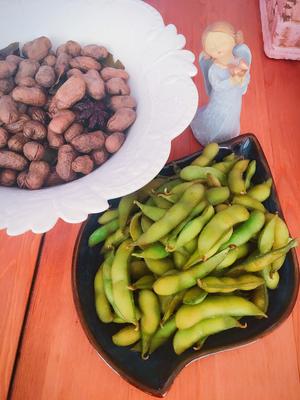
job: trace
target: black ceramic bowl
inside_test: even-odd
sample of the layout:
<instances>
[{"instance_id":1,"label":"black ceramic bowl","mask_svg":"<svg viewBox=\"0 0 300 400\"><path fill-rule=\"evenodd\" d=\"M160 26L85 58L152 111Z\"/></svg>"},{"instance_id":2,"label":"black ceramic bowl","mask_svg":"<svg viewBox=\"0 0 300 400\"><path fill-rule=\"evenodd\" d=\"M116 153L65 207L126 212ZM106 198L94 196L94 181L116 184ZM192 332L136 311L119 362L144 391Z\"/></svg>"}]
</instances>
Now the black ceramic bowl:
<instances>
[{"instance_id":1,"label":"black ceramic bowl","mask_svg":"<svg viewBox=\"0 0 300 400\"><path fill-rule=\"evenodd\" d=\"M89 235L96 229L99 215L92 215L83 226L77 240L73 261L73 291L75 303L82 325L91 343L102 358L118 373L129 382L144 391L159 397L165 395L176 376L185 365L197 359L225 350L230 349L253 342L270 332L286 319L291 312L295 302L298 290L299 276L296 255L294 249L289 253L283 266L280 271L280 283L277 289L269 292L270 300L267 319L244 318L248 325L247 329L235 329L209 337L200 351L188 350L178 357L174 352L170 341L159 349L146 361L142 360L139 354L131 351L127 348L119 348L112 343L111 336L121 327L116 324L103 324L97 317L94 305L94 296L93 283L95 274L101 262L99 247L91 249L87 245ZM253 181L258 183L272 176L263 152L255 136L251 135L243 135L221 144L218 157L221 158L232 151L245 158L255 159L257 163L257 169ZM273 185L272 194L265 204L269 211L282 214L276 190ZM176 162L180 167L184 167L200 154L200 152ZM173 168L167 165L160 173L168 175L173 174ZM112 206L116 207L120 199L115 199L111 201Z\"/></svg>"}]
</instances>

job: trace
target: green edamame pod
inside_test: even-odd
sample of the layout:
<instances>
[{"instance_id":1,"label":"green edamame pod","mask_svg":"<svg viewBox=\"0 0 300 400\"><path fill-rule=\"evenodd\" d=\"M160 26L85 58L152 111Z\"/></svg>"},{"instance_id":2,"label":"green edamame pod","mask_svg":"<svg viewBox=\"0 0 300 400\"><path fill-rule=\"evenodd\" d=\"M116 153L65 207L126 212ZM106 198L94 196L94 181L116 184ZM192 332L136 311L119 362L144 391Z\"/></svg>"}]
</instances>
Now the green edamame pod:
<instances>
[{"instance_id":1,"label":"green edamame pod","mask_svg":"<svg viewBox=\"0 0 300 400\"><path fill-rule=\"evenodd\" d=\"M155 277L152 275L145 275L129 286L130 291L131 290L144 289L152 289L153 284L155 280Z\"/></svg>"},{"instance_id":2,"label":"green edamame pod","mask_svg":"<svg viewBox=\"0 0 300 400\"><path fill-rule=\"evenodd\" d=\"M275 227L276 222L277 218L277 215L273 215L272 219L266 223L264 227L260 233L258 239L258 247L259 251L263 254L269 252L272 248L274 243Z\"/></svg>"},{"instance_id":3,"label":"green edamame pod","mask_svg":"<svg viewBox=\"0 0 300 400\"><path fill-rule=\"evenodd\" d=\"M218 178L209 173L207 175L207 183L209 187L220 187L222 186L221 183Z\"/></svg>"},{"instance_id":4,"label":"green edamame pod","mask_svg":"<svg viewBox=\"0 0 300 400\"><path fill-rule=\"evenodd\" d=\"M227 242L222 245L221 249L225 248L231 245L240 246L243 244L248 242L256 233L260 231L263 226L265 222L265 216L263 212L257 210L253 210L250 214L249 218L244 222L236 229L234 231L231 237Z\"/></svg>"},{"instance_id":5,"label":"green edamame pod","mask_svg":"<svg viewBox=\"0 0 300 400\"><path fill-rule=\"evenodd\" d=\"M198 249L200 257L204 257L208 252L217 242L227 230L235 225L235 224L243 222L249 218L249 213L245 207L237 205L234 205L214 215L213 217L202 230L199 236L198 243Z\"/></svg>"},{"instance_id":6,"label":"green edamame pod","mask_svg":"<svg viewBox=\"0 0 300 400\"><path fill-rule=\"evenodd\" d=\"M118 317L122 317L120 313L115 304L113 296L112 287L111 269L114 256L113 252L110 252L104 261L102 265L103 273L103 284L104 292L106 296L107 299L111 305L115 312Z\"/></svg>"},{"instance_id":7,"label":"green edamame pod","mask_svg":"<svg viewBox=\"0 0 300 400\"><path fill-rule=\"evenodd\" d=\"M263 278L268 289L276 289L279 283L280 277L278 272L277 271L273 272L272 273L271 266L266 266L261 272L261 274Z\"/></svg>"},{"instance_id":8,"label":"green edamame pod","mask_svg":"<svg viewBox=\"0 0 300 400\"><path fill-rule=\"evenodd\" d=\"M216 316L216 317L203 320L199 321L193 326L189 328L185 329L179 329L176 333L173 340L173 345L175 353L179 355L189 348L202 339L213 334L236 327L243 327L238 321L230 316Z\"/></svg>"},{"instance_id":9,"label":"green edamame pod","mask_svg":"<svg viewBox=\"0 0 300 400\"><path fill-rule=\"evenodd\" d=\"M272 180L270 177L268 180L260 184L254 186L248 190L247 194L258 201L262 202L266 200L270 195L272 187Z\"/></svg>"},{"instance_id":10,"label":"green edamame pod","mask_svg":"<svg viewBox=\"0 0 300 400\"><path fill-rule=\"evenodd\" d=\"M154 259L156 260L165 258L169 256L169 253L165 250L165 246L158 242L157 242L150 245L142 251L140 252L136 252L132 253L132 256L140 258L149 259Z\"/></svg>"},{"instance_id":11,"label":"green edamame pod","mask_svg":"<svg viewBox=\"0 0 300 400\"><path fill-rule=\"evenodd\" d=\"M202 261L202 257L201 259L198 250L198 248L196 248L193 254L187 259L186 260L182 267L183 270L187 270L188 269L192 266Z\"/></svg>"},{"instance_id":12,"label":"green edamame pod","mask_svg":"<svg viewBox=\"0 0 300 400\"><path fill-rule=\"evenodd\" d=\"M279 217L277 217L275 227L274 238L273 249L277 249L287 244L289 240L289 232L287 227L284 221ZM272 263L272 271L277 271L280 269L284 262L286 256L284 255Z\"/></svg>"},{"instance_id":13,"label":"green edamame pod","mask_svg":"<svg viewBox=\"0 0 300 400\"><path fill-rule=\"evenodd\" d=\"M156 206L152 206L147 204L143 204L136 200L134 203L135 204L139 207L144 215L149 218L153 221L157 221L161 219L165 214L167 210L165 209L160 208Z\"/></svg>"},{"instance_id":14,"label":"green edamame pod","mask_svg":"<svg viewBox=\"0 0 300 400\"><path fill-rule=\"evenodd\" d=\"M142 214L143 213L139 212L135 214L134 215L131 219L130 223L129 228L130 235L133 241L139 240L138 239L143 232L140 224L140 219Z\"/></svg>"},{"instance_id":15,"label":"green edamame pod","mask_svg":"<svg viewBox=\"0 0 300 400\"><path fill-rule=\"evenodd\" d=\"M98 244L106 239L110 234L115 232L119 227L119 223L118 219L115 219L96 229L90 236L88 240L88 244L90 248Z\"/></svg>"},{"instance_id":16,"label":"green edamame pod","mask_svg":"<svg viewBox=\"0 0 300 400\"><path fill-rule=\"evenodd\" d=\"M124 229L127 223L130 214L134 206L134 201L138 198L138 194L135 192L121 198L118 208L119 220L119 228Z\"/></svg>"},{"instance_id":17,"label":"green edamame pod","mask_svg":"<svg viewBox=\"0 0 300 400\"><path fill-rule=\"evenodd\" d=\"M141 220L141 227L143 232L146 232L152 224L153 222L149 218L144 215L142 215Z\"/></svg>"},{"instance_id":18,"label":"green edamame pod","mask_svg":"<svg viewBox=\"0 0 300 400\"><path fill-rule=\"evenodd\" d=\"M139 260L131 260L129 267L129 271L130 277L136 280L140 278L145 275L149 274L150 271L149 270L146 265L145 261Z\"/></svg>"},{"instance_id":19,"label":"green edamame pod","mask_svg":"<svg viewBox=\"0 0 300 400\"><path fill-rule=\"evenodd\" d=\"M145 261L148 268L151 271L155 274L158 275L162 275L166 272L172 269L174 269L174 265L171 259L167 257L166 258L160 259L156 259L145 258Z\"/></svg>"},{"instance_id":20,"label":"green edamame pod","mask_svg":"<svg viewBox=\"0 0 300 400\"><path fill-rule=\"evenodd\" d=\"M249 164L246 171L245 178L245 185L246 191L250 186L252 177L253 177L256 171L256 162L255 160L251 160Z\"/></svg>"},{"instance_id":21,"label":"green edamame pod","mask_svg":"<svg viewBox=\"0 0 300 400\"><path fill-rule=\"evenodd\" d=\"M264 279L255 275L251 274L245 274L236 278L226 277L216 277L210 276L197 281L198 286L209 293L230 293L237 290L246 290L244 291L252 290L261 285L264 284Z\"/></svg>"},{"instance_id":22,"label":"green edamame pod","mask_svg":"<svg viewBox=\"0 0 300 400\"><path fill-rule=\"evenodd\" d=\"M229 249L225 249L204 262L196 265L185 271L175 274L171 275L163 276L157 279L153 286L155 292L160 295L169 295L174 294L182 290L192 287L197 283L197 279L204 277L214 270L219 263L225 258L229 251Z\"/></svg>"},{"instance_id":23,"label":"green edamame pod","mask_svg":"<svg viewBox=\"0 0 300 400\"><path fill-rule=\"evenodd\" d=\"M227 204L222 203L215 206L215 211L218 212L222 211L228 208L230 206Z\"/></svg>"},{"instance_id":24,"label":"green edamame pod","mask_svg":"<svg viewBox=\"0 0 300 400\"><path fill-rule=\"evenodd\" d=\"M201 167L205 167L209 165L213 160L215 158L219 151L219 145L216 143L210 143L204 148L200 156L199 156L190 164L192 165L196 165Z\"/></svg>"},{"instance_id":25,"label":"green edamame pod","mask_svg":"<svg viewBox=\"0 0 300 400\"><path fill-rule=\"evenodd\" d=\"M182 169L180 173L180 177L184 180L189 181L191 181L199 179L206 179L208 173L209 173L214 176L219 180L222 185L226 185L226 175L222 172L220 170L216 169L213 167L202 167L194 165L190 165Z\"/></svg>"},{"instance_id":26,"label":"green edamame pod","mask_svg":"<svg viewBox=\"0 0 300 400\"><path fill-rule=\"evenodd\" d=\"M198 241L196 237L194 238L189 241L183 246L186 251L191 255L196 250L198 245Z\"/></svg>"},{"instance_id":27,"label":"green edamame pod","mask_svg":"<svg viewBox=\"0 0 300 400\"><path fill-rule=\"evenodd\" d=\"M232 235L233 231L233 229L231 226L230 228L226 230L220 238L206 254L204 255L203 260L205 260L216 254L222 245L229 240ZM202 261L201 259L198 261Z\"/></svg>"},{"instance_id":28,"label":"green edamame pod","mask_svg":"<svg viewBox=\"0 0 300 400\"><path fill-rule=\"evenodd\" d=\"M206 191L206 197L209 203L214 206L218 204L222 203L228 199L230 195L230 191L228 187L224 186L225 187L215 187L211 188Z\"/></svg>"},{"instance_id":29,"label":"green edamame pod","mask_svg":"<svg viewBox=\"0 0 300 400\"><path fill-rule=\"evenodd\" d=\"M266 285L261 285L255 289L252 298L252 302L260 309L265 313L267 312L268 307L269 303L269 299L268 292ZM258 317L256 318L260 318L262 317Z\"/></svg>"},{"instance_id":30,"label":"green edamame pod","mask_svg":"<svg viewBox=\"0 0 300 400\"><path fill-rule=\"evenodd\" d=\"M133 344L137 342L140 338L140 331L134 325L132 326L128 326L123 328L115 334L112 336L112 340L115 345L120 346L128 346Z\"/></svg>"},{"instance_id":31,"label":"green edamame pod","mask_svg":"<svg viewBox=\"0 0 300 400\"><path fill-rule=\"evenodd\" d=\"M230 171L228 175L228 184L230 189L232 193L238 194L242 194L246 192L245 182L243 178L243 174L246 170L248 166L249 162L249 160L239 160L241 161L237 161Z\"/></svg>"},{"instance_id":32,"label":"green edamame pod","mask_svg":"<svg viewBox=\"0 0 300 400\"><path fill-rule=\"evenodd\" d=\"M196 183L202 183L203 180L196 180L194 181L188 182L184 182L179 184L174 187L173 187L171 191L166 193L159 193L158 196L163 198L174 204L175 203L179 200L183 193L191 186Z\"/></svg>"},{"instance_id":33,"label":"green edamame pod","mask_svg":"<svg viewBox=\"0 0 300 400\"><path fill-rule=\"evenodd\" d=\"M287 245L277 249L271 251L265 254L262 254L251 256L242 263L232 268L229 272L230 275L233 276L243 271L253 272L257 272L270 265L276 260L284 255L292 248L298 246L297 240L293 239Z\"/></svg>"},{"instance_id":34,"label":"green edamame pod","mask_svg":"<svg viewBox=\"0 0 300 400\"><path fill-rule=\"evenodd\" d=\"M179 307L182 303L183 298L185 293L184 289L183 291L179 292L180 293L175 294L169 302L163 315L163 317L161 321L161 325L164 325L170 318Z\"/></svg>"},{"instance_id":35,"label":"green edamame pod","mask_svg":"<svg viewBox=\"0 0 300 400\"><path fill-rule=\"evenodd\" d=\"M208 293L199 287L197 286L195 286L185 292L185 294L183 298L183 304L187 304L192 305L199 304L205 299L208 294Z\"/></svg>"},{"instance_id":36,"label":"green edamame pod","mask_svg":"<svg viewBox=\"0 0 300 400\"><path fill-rule=\"evenodd\" d=\"M98 223L102 225L104 225L113 220L117 218L118 218L118 210L116 209L110 209L102 213L98 219Z\"/></svg>"},{"instance_id":37,"label":"green edamame pod","mask_svg":"<svg viewBox=\"0 0 300 400\"><path fill-rule=\"evenodd\" d=\"M258 210L264 212L266 212L266 210L262 203L246 194L240 194L242 195L238 195L234 196L233 201L232 199L232 204L238 204L247 208L251 210Z\"/></svg>"},{"instance_id":38,"label":"green edamame pod","mask_svg":"<svg viewBox=\"0 0 300 400\"><path fill-rule=\"evenodd\" d=\"M239 296L227 295L209 295L202 303L195 305L183 305L177 312L175 318L177 329L186 329L191 327L199 322L208 318L223 316L232 316L236 317L249 316L265 316L265 314L253 303Z\"/></svg>"},{"instance_id":39,"label":"green edamame pod","mask_svg":"<svg viewBox=\"0 0 300 400\"><path fill-rule=\"evenodd\" d=\"M225 158L224 157L223 161L216 163L212 166L216 169L217 169L223 173L226 174L231 170L238 160L238 158L235 158L231 160L225 160Z\"/></svg>"},{"instance_id":40,"label":"green edamame pod","mask_svg":"<svg viewBox=\"0 0 300 400\"><path fill-rule=\"evenodd\" d=\"M153 223L149 229L144 233L140 237L136 243L137 245L142 246L149 244L161 239L165 236L189 215L193 208L199 203L202 198L204 194L204 186L201 184L194 184L184 192L182 196L179 201L166 211L165 215L158 221Z\"/></svg>"},{"instance_id":41,"label":"green edamame pod","mask_svg":"<svg viewBox=\"0 0 300 400\"><path fill-rule=\"evenodd\" d=\"M114 302L123 319L137 326L137 322L133 297L133 293L128 289L129 283L129 259L131 255L133 248L130 246L132 242L128 239L123 242L118 248L115 254L111 269L112 285Z\"/></svg>"},{"instance_id":42,"label":"green edamame pod","mask_svg":"<svg viewBox=\"0 0 300 400\"><path fill-rule=\"evenodd\" d=\"M180 233L176 241L174 249L175 250L183 246L191 240L198 236L202 229L208 221L212 218L214 214L214 210L212 206L210 204L203 212L202 214L194 219L187 223Z\"/></svg>"},{"instance_id":43,"label":"green edamame pod","mask_svg":"<svg viewBox=\"0 0 300 400\"><path fill-rule=\"evenodd\" d=\"M152 194L151 197L153 199L155 206L156 206L162 209L168 209L172 206L172 202L168 201L168 199L156 194Z\"/></svg>"},{"instance_id":44,"label":"green edamame pod","mask_svg":"<svg viewBox=\"0 0 300 400\"><path fill-rule=\"evenodd\" d=\"M147 358L150 346L151 339L154 334L159 326L160 320L160 308L158 299L156 295L150 290L141 290L139 293L139 304L142 314L140 328L141 332L142 344L142 358Z\"/></svg>"},{"instance_id":45,"label":"green edamame pod","mask_svg":"<svg viewBox=\"0 0 300 400\"><path fill-rule=\"evenodd\" d=\"M181 270L186 263L189 257L190 256L186 255L183 254L179 251L175 251L173 254L174 263L177 269Z\"/></svg>"},{"instance_id":46,"label":"green edamame pod","mask_svg":"<svg viewBox=\"0 0 300 400\"><path fill-rule=\"evenodd\" d=\"M233 249L231 249L225 259L216 267L216 271L219 271L230 266L235 263L235 261L246 256L249 253L250 247L248 243L245 243Z\"/></svg>"},{"instance_id":47,"label":"green edamame pod","mask_svg":"<svg viewBox=\"0 0 300 400\"><path fill-rule=\"evenodd\" d=\"M113 318L113 314L108 301L105 294L104 290L103 275L103 271L101 267L101 265L95 276L94 283L95 300L95 304L96 312L99 318L102 322L107 323L112 322Z\"/></svg>"},{"instance_id":48,"label":"green edamame pod","mask_svg":"<svg viewBox=\"0 0 300 400\"><path fill-rule=\"evenodd\" d=\"M160 304L161 312L163 314L164 314L170 302L173 298L173 295L169 295L167 296L158 296Z\"/></svg>"},{"instance_id":49,"label":"green edamame pod","mask_svg":"<svg viewBox=\"0 0 300 400\"><path fill-rule=\"evenodd\" d=\"M161 346L175 333L176 329L175 319L174 317L170 319L162 326L160 326L153 336L151 340L150 348L149 350L149 354L152 354L155 350Z\"/></svg>"},{"instance_id":50,"label":"green edamame pod","mask_svg":"<svg viewBox=\"0 0 300 400\"><path fill-rule=\"evenodd\" d=\"M123 241L129 237L129 233L128 229L124 228L126 229L122 230L119 228L113 233L107 237L101 250L101 253L105 253L105 252L110 250L117 246Z\"/></svg>"}]
</instances>

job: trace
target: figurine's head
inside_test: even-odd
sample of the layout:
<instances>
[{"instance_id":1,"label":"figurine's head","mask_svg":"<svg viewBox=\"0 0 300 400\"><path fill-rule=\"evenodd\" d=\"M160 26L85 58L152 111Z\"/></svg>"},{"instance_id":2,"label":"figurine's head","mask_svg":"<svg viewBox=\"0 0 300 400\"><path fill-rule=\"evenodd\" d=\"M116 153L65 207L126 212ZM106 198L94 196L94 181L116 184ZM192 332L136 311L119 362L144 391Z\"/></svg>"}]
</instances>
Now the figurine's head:
<instances>
[{"instance_id":1,"label":"figurine's head","mask_svg":"<svg viewBox=\"0 0 300 400\"><path fill-rule=\"evenodd\" d=\"M235 31L234 27L230 24L226 22L217 22L208 26L205 30L202 36L202 42L205 53L210 57L220 62L227 61L228 57L232 56L232 52L235 45L243 42L243 36L241 31Z\"/></svg>"}]
</instances>

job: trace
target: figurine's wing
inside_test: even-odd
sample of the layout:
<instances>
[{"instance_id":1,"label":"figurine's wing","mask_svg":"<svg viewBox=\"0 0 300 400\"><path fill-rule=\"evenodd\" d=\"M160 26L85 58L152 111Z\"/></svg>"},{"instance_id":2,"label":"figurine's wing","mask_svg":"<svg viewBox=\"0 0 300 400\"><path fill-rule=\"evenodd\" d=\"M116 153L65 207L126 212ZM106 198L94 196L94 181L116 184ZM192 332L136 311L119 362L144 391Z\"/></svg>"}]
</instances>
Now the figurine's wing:
<instances>
[{"instance_id":1,"label":"figurine's wing","mask_svg":"<svg viewBox=\"0 0 300 400\"><path fill-rule=\"evenodd\" d=\"M235 57L243 59L250 68L252 58L251 52L248 46L244 44L239 44L235 46L233 50L233 54Z\"/></svg>"},{"instance_id":2,"label":"figurine's wing","mask_svg":"<svg viewBox=\"0 0 300 400\"><path fill-rule=\"evenodd\" d=\"M209 97L212 89L212 88L208 78L208 72L210 68L213 63L212 59L209 59L206 57L204 52L202 52L199 57L199 64L203 75L205 87L206 92Z\"/></svg>"}]
</instances>

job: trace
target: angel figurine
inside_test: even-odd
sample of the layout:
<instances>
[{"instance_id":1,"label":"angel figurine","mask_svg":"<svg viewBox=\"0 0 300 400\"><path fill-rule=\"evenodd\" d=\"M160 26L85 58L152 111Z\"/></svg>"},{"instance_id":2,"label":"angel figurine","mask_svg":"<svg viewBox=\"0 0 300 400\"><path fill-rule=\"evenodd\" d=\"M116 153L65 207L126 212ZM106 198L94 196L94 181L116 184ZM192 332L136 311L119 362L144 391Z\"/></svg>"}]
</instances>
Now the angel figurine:
<instances>
[{"instance_id":1,"label":"angel figurine","mask_svg":"<svg viewBox=\"0 0 300 400\"><path fill-rule=\"evenodd\" d=\"M242 100L242 96L246 93L250 78L251 53L249 48L243 42L243 36L241 31L235 31L232 25L226 22L216 22L206 28L202 36L202 42L204 51L199 55L199 63L203 74L206 92L210 98L208 104L198 109L196 114L191 124L192 131L197 140L203 145L213 142L220 142L236 136L240 133L240 116Z\"/></svg>"}]
</instances>

